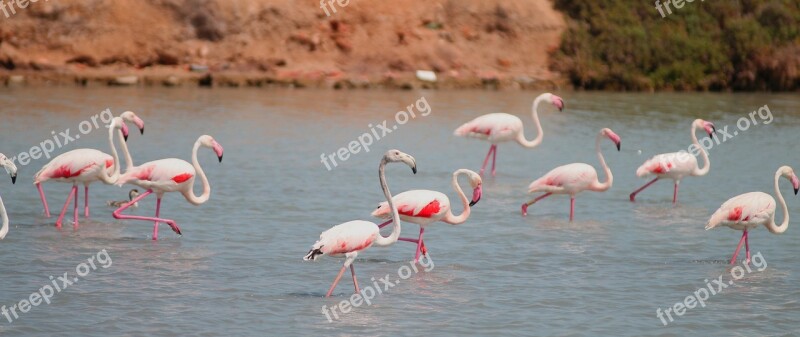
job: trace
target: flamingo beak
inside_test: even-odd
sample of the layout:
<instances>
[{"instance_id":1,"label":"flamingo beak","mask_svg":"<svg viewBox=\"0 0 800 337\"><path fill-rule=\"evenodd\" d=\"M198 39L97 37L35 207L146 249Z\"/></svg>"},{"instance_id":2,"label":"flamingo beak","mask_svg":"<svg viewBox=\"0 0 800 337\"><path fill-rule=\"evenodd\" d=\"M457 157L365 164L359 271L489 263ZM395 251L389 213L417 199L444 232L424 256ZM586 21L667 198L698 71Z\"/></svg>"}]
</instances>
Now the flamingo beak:
<instances>
[{"instance_id":1,"label":"flamingo beak","mask_svg":"<svg viewBox=\"0 0 800 337\"><path fill-rule=\"evenodd\" d=\"M134 121L134 122L140 130L140 134L142 134L143 136L144 130L144 123L142 119L137 116Z\"/></svg>"},{"instance_id":2,"label":"flamingo beak","mask_svg":"<svg viewBox=\"0 0 800 337\"><path fill-rule=\"evenodd\" d=\"M218 142L214 141L213 140L212 147L213 149L216 154L217 154L219 162L221 163L223 158L223 148Z\"/></svg>"},{"instance_id":3,"label":"flamingo beak","mask_svg":"<svg viewBox=\"0 0 800 337\"><path fill-rule=\"evenodd\" d=\"M122 123L121 129L123 136L124 139L127 143L129 132L128 128L125 123Z\"/></svg>"},{"instance_id":4,"label":"flamingo beak","mask_svg":"<svg viewBox=\"0 0 800 337\"><path fill-rule=\"evenodd\" d=\"M713 138L713 134L716 133L716 129L713 123L709 122L704 122L704 127L709 136L709 137Z\"/></svg>"},{"instance_id":5,"label":"flamingo beak","mask_svg":"<svg viewBox=\"0 0 800 337\"><path fill-rule=\"evenodd\" d=\"M473 192L473 196L472 200L469 205L471 207L478 203L480 201L482 194L482 187L480 184L479 186L475 188Z\"/></svg>"},{"instance_id":6,"label":"flamingo beak","mask_svg":"<svg viewBox=\"0 0 800 337\"><path fill-rule=\"evenodd\" d=\"M17 176L16 173L11 175L12 184L15 184Z\"/></svg>"},{"instance_id":7,"label":"flamingo beak","mask_svg":"<svg viewBox=\"0 0 800 337\"><path fill-rule=\"evenodd\" d=\"M562 98L558 96L553 95L552 98L552 103L560 110L558 111L563 111L564 106L565 106Z\"/></svg>"},{"instance_id":8,"label":"flamingo beak","mask_svg":"<svg viewBox=\"0 0 800 337\"><path fill-rule=\"evenodd\" d=\"M800 190L800 180L797 176L793 174L792 177L792 183L794 188L794 192L796 196L797 195L799 190Z\"/></svg>"}]
</instances>

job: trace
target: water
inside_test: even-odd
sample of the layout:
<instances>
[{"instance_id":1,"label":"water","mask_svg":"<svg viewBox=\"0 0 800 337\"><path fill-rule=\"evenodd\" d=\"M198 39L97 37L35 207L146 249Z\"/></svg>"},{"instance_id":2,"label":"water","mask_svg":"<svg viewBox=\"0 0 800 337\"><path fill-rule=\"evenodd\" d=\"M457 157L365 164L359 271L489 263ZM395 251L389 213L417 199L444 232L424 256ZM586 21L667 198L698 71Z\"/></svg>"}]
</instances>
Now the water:
<instances>
[{"instance_id":1,"label":"water","mask_svg":"<svg viewBox=\"0 0 800 337\"><path fill-rule=\"evenodd\" d=\"M114 221L104 201L125 199L128 189L95 184L91 190L92 218L75 231L68 224L59 232L44 216L31 177L46 161L40 159L21 167L16 186L0 176L0 190L11 218L11 232L0 244L0 305L13 306L66 272L73 277L76 268L105 249L113 263L107 268L100 266L74 284L10 323L0 315L0 333L10 336L68 334L90 336L125 335L393 335L653 335L789 336L798 334L800 250L796 225L779 237L761 228L751 233L751 250L762 253L769 267L749 273L729 287L664 327L655 310L672 306L720 275L731 280L726 262L742 234L726 228L703 230L710 213L731 196L756 189L772 193L773 174L782 163L800 168L797 153L800 101L796 95L728 94L658 94L564 93L566 111L541 113L546 136L541 147L531 150L507 142L498 148L498 177L484 180L484 196L465 225L431 225L425 237L435 268L414 275L331 323L320 309L333 306L352 295L352 284L346 274L331 300L322 298L343 261L328 257L312 264L301 259L322 230L352 219L366 219L382 197L375 172L382 152L393 147L416 156L420 173L413 176L406 166L391 165L386 173L393 192L415 188L436 189L457 200L450 186L450 173L459 168L478 169L489 144L452 136L453 128L479 114L502 111L521 116L531 139L530 104L535 94L527 92L212 90L29 88L0 91L2 152L11 157L70 127L74 135L80 122L108 108L117 114L130 108L146 121L146 135L132 133L128 142L137 163L167 157L190 158L191 145L200 134L212 134L226 149L224 162L219 165L212 151L202 149L198 156L213 186L211 201L195 208L176 194L166 196L161 215L177 220L185 234L181 238L162 225L159 242L150 241L151 223ZM636 204L628 202L628 194L646 181L635 177L634 170L652 154L687 149L690 123L696 117L708 119L721 129L766 104L774 116L773 123L755 125L709 150L713 167L707 176L683 181L677 206L671 206L672 184L661 181L641 194ZM568 224L568 197L552 197L532 206L526 219L518 214L528 183L557 165L584 161L597 167L593 139L601 127L610 127L622 137L622 152L605 142L602 149L615 175L614 187L606 193L584 193L577 198L576 222ZM407 123L330 171L320 162L320 154L333 152L424 96L432 112ZM355 265L362 287L407 265L415 247L402 241L388 248L373 247L360 255ZM108 151L106 131L93 131L56 152L85 146ZM45 185L53 213L58 214L69 186L53 183ZM781 182L793 219L800 219L800 208L787 183ZM153 215L155 200L146 198L134 214ZM403 236L416 236L417 226L405 223Z\"/></svg>"}]
</instances>

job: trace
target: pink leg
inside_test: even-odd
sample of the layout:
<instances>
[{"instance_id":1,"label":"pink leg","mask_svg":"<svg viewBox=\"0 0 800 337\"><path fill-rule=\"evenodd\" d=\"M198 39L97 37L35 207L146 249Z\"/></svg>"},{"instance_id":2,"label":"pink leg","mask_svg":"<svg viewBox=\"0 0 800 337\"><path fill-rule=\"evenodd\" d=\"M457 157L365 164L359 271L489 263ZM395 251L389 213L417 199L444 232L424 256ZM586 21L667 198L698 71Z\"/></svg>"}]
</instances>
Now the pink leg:
<instances>
[{"instance_id":1,"label":"pink leg","mask_svg":"<svg viewBox=\"0 0 800 337\"><path fill-rule=\"evenodd\" d=\"M424 231L424 227L420 227L419 237L418 240L417 249L415 254L414 263L418 262L421 250L422 250L422 239Z\"/></svg>"},{"instance_id":2,"label":"pink leg","mask_svg":"<svg viewBox=\"0 0 800 337\"><path fill-rule=\"evenodd\" d=\"M57 228L61 228L66 211L69 204L73 196L77 191L77 186L73 186L73 187L68 195L68 197L56 222L56 226Z\"/></svg>"},{"instance_id":3,"label":"pink leg","mask_svg":"<svg viewBox=\"0 0 800 337\"><path fill-rule=\"evenodd\" d=\"M89 186L87 185L85 185L85 201L84 206L85 204L84 211L84 216L87 218L89 218L90 211L89 210Z\"/></svg>"},{"instance_id":4,"label":"pink leg","mask_svg":"<svg viewBox=\"0 0 800 337\"><path fill-rule=\"evenodd\" d=\"M540 200L552 195L552 192L550 192L542 195L538 197L527 203L522 204L522 216L527 216L527 210L528 206L532 205Z\"/></svg>"},{"instance_id":5,"label":"pink leg","mask_svg":"<svg viewBox=\"0 0 800 337\"><path fill-rule=\"evenodd\" d=\"M393 220L391 219L377 226L380 228L382 228L390 224Z\"/></svg>"},{"instance_id":6,"label":"pink leg","mask_svg":"<svg viewBox=\"0 0 800 337\"><path fill-rule=\"evenodd\" d=\"M746 257L745 263L748 264L750 263L751 256L749 246L749 234L747 230L745 230L744 233L745 237Z\"/></svg>"},{"instance_id":7,"label":"pink leg","mask_svg":"<svg viewBox=\"0 0 800 337\"><path fill-rule=\"evenodd\" d=\"M354 263L350 265L351 273L355 289L355 293L359 293L360 291L360 290L355 273L354 268Z\"/></svg>"},{"instance_id":8,"label":"pink leg","mask_svg":"<svg viewBox=\"0 0 800 337\"><path fill-rule=\"evenodd\" d=\"M730 261L730 264L734 264L736 261L736 259L741 248L746 238L748 232L744 231L736 250L735 251Z\"/></svg>"},{"instance_id":9,"label":"pink leg","mask_svg":"<svg viewBox=\"0 0 800 337\"><path fill-rule=\"evenodd\" d=\"M75 186L73 188L75 192L74 206L73 210L74 220L73 224L75 230L78 226L78 217L79 195L78 188L79 187Z\"/></svg>"},{"instance_id":10,"label":"pink leg","mask_svg":"<svg viewBox=\"0 0 800 337\"><path fill-rule=\"evenodd\" d=\"M156 217L150 217L129 215L121 214L121 212L125 210L134 204L153 192L152 190L148 190L135 198L131 201L125 204L121 207L112 213L113 217L117 219L124 219L139 220L164 222L172 228L177 234L181 235L180 229L177 225L173 220Z\"/></svg>"},{"instance_id":11,"label":"pink leg","mask_svg":"<svg viewBox=\"0 0 800 337\"><path fill-rule=\"evenodd\" d=\"M154 221L153 236L153 240L157 240L158 234L158 221ZM158 218L160 214L160 212L161 198L157 198L157 202L156 209L155 217Z\"/></svg>"},{"instance_id":12,"label":"pink leg","mask_svg":"<svg viewBox=\"0 0 800 337\"><path fill-rule=\"evenodd\" d=\"M679 185L679 181L676 180L674 184L673 205L674 204L676 204L677 200L678 191Z\"/></svg>"},{"instance_id":13,"label":"pink leg","mask_svg":"<svg viewBox=\"0 0 800 337\"><path fill-rule=\"evenodd\" d=\"M492 150L493 148L492 155L493 153L492 166L492 176L496 176L496 171L495 167L496 161L497 145L492 145Z\"/></svg>"},{"instance_id":14,"label":"pink leg","mask_svg":"<svg viewBox=\"0 0 800 337\"><path fill-rule=\"evenodd\" d=\"M482 176L488 163L489 157L495 149L495 145L491 145L489 150L486 156L483 164L481 169L479 173Z\"/></svg>"},{"instance_id":15,"label":"pink leg","mask_svg":"<svg viewBox=\"0 0 800 337\"><path fill-rule=\"evenodd\" d=\"M343 265L340 271L335 279L332 284L327 293L325 297L330 297L336 286L343 275L344 271L345 273L346 266Z\"/></svg>"},{"instance_id":16,"label":"pink leg","mask_svg":"<svg viewBox=\"0 0 800 337\"><path fill-rule=\"evenodd\" d=\"M43 189L41 185L41 183L37 183L36 185L39 192L40 198L44 207L45 217L50 217L49 207L48 206Z\"/></svg>"},{"instance_id":17,"label":"pink leg","mask_svg":"<svg viewBox=\"0 0 800 337\"><path fill-rule=\"evenodd\" d=\"M660 178L655 178L640 188L631 193L629 197L631 202L634 202L637 194L657 181Z\"/></svg>"},{"instance_id":18,"label":"pink leg","mask_svg":"<svg viewBox=\"0 0 800 337\"><path fill-rule=\"evenodd\" d=\"M570 199L570 216L569 221L572 222L574 218L575 196L571 196Z\"/></svg>"}]
</instances>

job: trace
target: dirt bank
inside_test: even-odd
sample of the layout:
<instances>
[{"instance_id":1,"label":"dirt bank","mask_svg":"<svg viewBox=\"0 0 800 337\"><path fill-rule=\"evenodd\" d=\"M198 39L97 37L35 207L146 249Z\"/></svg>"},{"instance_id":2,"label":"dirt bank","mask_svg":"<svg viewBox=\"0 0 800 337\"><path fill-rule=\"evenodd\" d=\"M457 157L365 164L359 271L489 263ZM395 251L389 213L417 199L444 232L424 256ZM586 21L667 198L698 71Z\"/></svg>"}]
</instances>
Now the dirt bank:
<instances>
[{"instance_id":1,"label":"dirt bank","mask_svg":"<svg viewBox=\"0 0 800 337\"><path fill-rule=\"evenodd\" d=\"M93 85L196 85L251 86L274 85L335 87L495 87L542 88L561 85L560 77L548 70L547 52L557 48L565 23L548 0L504 0L496 1L460 0L352 0L329 4L323 10L317 0L48 0L39 0L7 17L0 11L0 80L10 84L39 83ZM414 70L435 70L439 79L434 83L415 80Z\"/></svg>"}]
</instances>

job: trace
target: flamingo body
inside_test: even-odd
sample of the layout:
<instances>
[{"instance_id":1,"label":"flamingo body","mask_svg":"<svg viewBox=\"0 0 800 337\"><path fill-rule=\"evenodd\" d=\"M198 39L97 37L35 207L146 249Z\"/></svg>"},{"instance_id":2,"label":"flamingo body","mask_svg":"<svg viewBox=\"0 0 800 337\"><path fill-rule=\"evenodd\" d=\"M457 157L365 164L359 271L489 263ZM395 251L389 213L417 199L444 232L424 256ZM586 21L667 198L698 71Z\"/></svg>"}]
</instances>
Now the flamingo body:
<instances>
[{"instance_id":1,"label":"flamingo body","mask_svg":"<svg viewBox=\"0 0 800 337\"><path fill-rule=\"evenodd\" d=\"M698 163L696 157L686 152L675 152L673 153L667 153L656 155L646 161L637 169L636 174L639 177L645 177L653 175L661 179L667 178L668 179L679 180L684 177L689 176L698 169Z\"/></svg>"},{"instance_id":2,"label":"flamingo body","mask_svg":"<svg viewBox=\"0 0 800 337\"><path fill-rule=\"evenodd\" d=\"M454 134L458 136L476 138L486 140L493 144L515 140L523 129L522 121L519 117L505 113L492 113L480 116L462 125L455 130Z\"/></svg>"},{"instance_id":3,"label":"flamingo body","mask_svg":"<svg viewBox=\"0 0 800 337\"><path fill-rule=\"evenodd\" d=\"M175 158L168 158L147 162L131 168L119 178L117 185L129 183L139 186L145 189L152 189L157 195L169 192L183 191L193 187L196 171L191 163Z\"/></svg>"},{"instance_id":4,"label":"flamingo body","mask_svg":"<svg viewBox=\"0 0 800 337\"><path fill-rule=\"evenodd\" d=\"M319 240L312 246L312 250L317 250L326 255L337 257L349 253L358 252L366 249L372 246L379 233L379 229L376 224L368 221L360 220L354 220L337 225L321 233Z\"/></svg>"},{"instance_id":5,"label":"flamingo body","mask_svg":"<svg viewBox=\"0 0 800 337\"><path fill-rule=\"evenodd\" d=\"M34 183L40 183L49 180L53 180L58 182L89 183L99 180L99 174L101 169L108 169L112 167L114 163L113 157L101 151L94 149L75 149L57 156L47 164L36 174Z\"/></svg>"},{"instance_id":6,"label":"flamingo body","mask_svg":"<svg viewBox=\"0 0 800 337\"><path fill-rule=\"evenodd\" d=\"M568 194L573 196L591 187L594 182L598 181L598 175L594 167L588 164L582 163L572 163L555 168L529 185L529 193L539 192L543 192L555 194Z\"/></svg>"},{"instance_id":7,"label":"flamingo body","mask_svg":"<svg viewBox=\"0 0 800 337\"><path fill-rule=\"evenodd\" d=\"M711 217L705 229L711 229L720 226L726 226L736 230L748 230L767 223L773 219L776 208L776 200L770 195L763 192L749 192L732 198L725 202L721 206Z\"/></svg>"},{"instance_id":8,"label":"flamingo body","mask_svg":"<svg viewBox=\"0 0 800 337\"><path fill-rule=\"evenodd\" d=\"M450 208L450 202L448 197L444 194L440 192L428 190L410 190L393 196L393 200L396 204L401 220L419 225L425 227L430 224L444 219ZM391 219L391 211L386 201L380 203L377 209L373 211L372 216L387 219Z\"/></svg>"}]
</instances>

